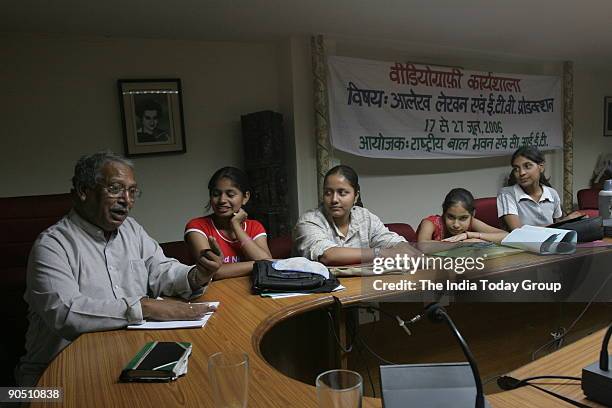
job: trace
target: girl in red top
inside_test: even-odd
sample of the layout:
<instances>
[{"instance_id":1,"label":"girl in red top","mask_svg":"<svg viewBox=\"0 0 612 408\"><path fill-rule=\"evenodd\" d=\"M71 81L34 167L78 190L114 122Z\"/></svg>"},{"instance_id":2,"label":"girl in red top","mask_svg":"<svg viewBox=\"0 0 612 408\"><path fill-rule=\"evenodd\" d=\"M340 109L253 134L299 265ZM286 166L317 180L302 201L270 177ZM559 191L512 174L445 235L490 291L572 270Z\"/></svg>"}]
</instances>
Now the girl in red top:
<instances>
[{"instance_id":1,"label":"girl in red top","mask_svg":"<svg viewBox=\"0 0 612 408\"><path fill-rule=\"evenodd\" d=\"M468 190L461 188L455 188L448 193L442 206L443 210L442 216L438 215L431 215L421 221L417 231L417 242L438 241L451 242L466 241L471 242L486 241L500 243L507 234L507 232L488 225L474 217L475 212L472 194Z\"/></svg>"},{"instance_id":2,"label":"girl in red top","mask_svg":"<svg viewBox=\"0 0 612 408\"><path fill-rule=\"evenodd\" d=\"M214 212L207 216L192 219L186 224L184 237L190 252L197 259L202 250L210 249L209 238L215 238L223 254L224 263L215 274L214 279L221 279L248 275L252 271L253 261L272 258L267 243L267 235L265 229L258 221L247 219L247 212L242 208L250 199L250 189L246 175L239 169L232 167L224 167L215 172L208 184L210 200L208 207Z\"/></svg>"}]
</instances>

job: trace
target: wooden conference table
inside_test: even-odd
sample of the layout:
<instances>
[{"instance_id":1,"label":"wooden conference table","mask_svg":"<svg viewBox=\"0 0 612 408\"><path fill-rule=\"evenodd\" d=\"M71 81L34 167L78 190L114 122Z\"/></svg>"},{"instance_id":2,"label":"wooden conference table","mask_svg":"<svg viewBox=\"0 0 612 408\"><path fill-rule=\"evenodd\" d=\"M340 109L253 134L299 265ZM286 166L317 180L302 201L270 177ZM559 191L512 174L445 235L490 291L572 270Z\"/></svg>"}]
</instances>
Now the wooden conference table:
<instances>
[{"instance_id":1,"label":"wooden conference table","mask_svg":"<svg viewBox=\"0 0 612 408\"><path fill-rule=\"evenodd\" d=\"M281 373L264 359L260 345L265 334L280 322L306 312L334 305L332 294L318 294L280 299L263 298L250 294L250 281L245 277L214 282L200 300L220 301L220 306L203 329L186 329L159 331L121 330L83 334L53 360L37 385L43 387L63 387L63 407L132 407L213 407L213 403L207 369L207 357L219 351L247 351L250 359L249 407L317 407L315 387L293 379ZM189 360L189 370L187 375L172 383L118 383L118 377L123 367L146 342L153 341L187 341L193 343L193 353ZM597 359L598 344L603 334L597 333L516 371L516 375L521 378L539 373L579 375L580 368ZM564 403L529 387L487 396L493 407L560 406ZM523 253L487 261L487 275L508 273L518 269L555 263L568 257L542 256ZM362 291L362 277L341 278L346 290L333 293L345 306L362 301L380 300L380 294ZM579 385L563 386L554 386L558 391L576 398L583 398ZM381 407L381 399L364 398L364 407ZM56 408L58 403L34 403L33 406L49 405ZM565 388L572 389L566 394ZM382 279L392 279L391 275Z\"/></svg>"},{"instance_id":2,"label":"wooden conference table","mask_svg":"<svg viewBox=\"0 0 612 408\"><path fill-rule=\"evenodd\" d=\"M541 375L560 375L580 377L583 368L598 360L605 328L542 358L513 371L511 375L515 378L520 379ZM559 399L533 387L527 386L514 390L488 395L487 399L493 407L518 408L566 407L572 407L572 405L564 402ZM598 404L586 399L582 391L580 382L565 380L539 380L532 382L541 387L592 407L604 407L604 405Z\"/></svg>"}]
</instances>

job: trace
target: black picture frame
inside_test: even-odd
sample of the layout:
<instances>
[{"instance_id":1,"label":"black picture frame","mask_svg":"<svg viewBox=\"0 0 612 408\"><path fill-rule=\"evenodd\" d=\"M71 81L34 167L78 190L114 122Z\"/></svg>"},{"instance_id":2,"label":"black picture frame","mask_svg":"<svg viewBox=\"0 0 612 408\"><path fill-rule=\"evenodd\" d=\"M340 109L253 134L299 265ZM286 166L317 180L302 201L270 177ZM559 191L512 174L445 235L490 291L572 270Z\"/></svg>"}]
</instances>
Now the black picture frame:
<instances>
[{"instance_id":1,"label":"black picture frame","mask_svg":"<svg viewBox=\"0 0 612 408\"><path fill-rule=\"evenodd\" d=\"M186 152L185 132L183 111L181 79L176 78L170 79L118 79L117 84L118 88L123 131L125 156L129 157L164 154L178 154Z\"/></svg>"},{"instance_id":2,"label":"black picture frame","mask_svg":"<svg viewBox=\"0 0 612 408\"><path fill-rule=\"evenodd\" d=\"M604 136L612 137L612 96L605 96L604 99Z\"/></svg>"}]
</instances>

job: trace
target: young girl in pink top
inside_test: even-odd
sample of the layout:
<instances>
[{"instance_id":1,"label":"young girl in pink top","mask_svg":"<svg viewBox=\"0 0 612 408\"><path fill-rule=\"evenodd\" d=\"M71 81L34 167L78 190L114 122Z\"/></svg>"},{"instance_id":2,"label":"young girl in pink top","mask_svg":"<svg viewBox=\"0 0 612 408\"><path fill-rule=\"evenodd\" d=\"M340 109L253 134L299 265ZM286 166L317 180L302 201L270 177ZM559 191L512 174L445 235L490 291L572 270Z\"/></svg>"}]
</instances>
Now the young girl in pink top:
<instances>
[{"instance_id":1,"label":"young girl in pink top","mask_svg":"<svg viewBox=\"0 0 612 408\"><path fill-rule=\"evenodd\" d=\"M431 215L421 221L417 231L417 242L438 241L451 242L466 241L471 242L486 241L500 243L503 238L507 235L507 232L493 227L475 218L474 199L472 195L468 190L461 188L455 188L450 191L445 198L442 207L443 211L443 215Z\"/></svg>"}]
</instances>

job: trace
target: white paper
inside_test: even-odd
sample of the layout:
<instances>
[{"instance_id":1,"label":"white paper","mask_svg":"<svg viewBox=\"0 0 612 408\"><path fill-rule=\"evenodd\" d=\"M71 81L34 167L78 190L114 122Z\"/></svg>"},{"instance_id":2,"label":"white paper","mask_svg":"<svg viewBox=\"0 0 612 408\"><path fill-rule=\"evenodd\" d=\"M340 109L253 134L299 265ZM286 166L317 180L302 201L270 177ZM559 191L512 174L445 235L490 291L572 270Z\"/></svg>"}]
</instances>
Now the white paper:
<instances>
[{"instance_id":1,"label":"white paper","mask_svg":"<svg viewBox=\"0 0 612 408\"><path fill-rule=\"evenodd\" d=\"M141 324L136 324L127 326L127 329L152 330L174 329L183 328L199 328L204 326L210 318L214 312L208 312L202 319L196 320L174 321L146 321ZM206 303L219 307L219 302L201 302ZM195 304L201 304L199 303L192 303Z\"/></svg>"},{"instance_id":2,"label":"white paper","mask_svg":"<svg viewBox=\"0 0 612 408\"><path fill-rule=\"evenodd\" d=\"M293 257L273 262L272 266L274 269L282 271L296 271L314 273L322 276L326 279L329 279L329 271L327 267L320 262L312 261L304 257Z\"/></svg>"},{"instance_id":3,"label":"white paper","mask_svg":"<svg viewBox=\"0 0 612 408\"><path fill-rule=\"evenodd\" d=\"M292 297L299 296L309 295L313 293L267 293L265 294L261 294L261 297L266 297L275 299ZM336 287L331 291L334 292L346 289L347 288L340 284Z\"/></svg>"}]
</instances>

